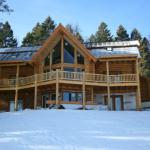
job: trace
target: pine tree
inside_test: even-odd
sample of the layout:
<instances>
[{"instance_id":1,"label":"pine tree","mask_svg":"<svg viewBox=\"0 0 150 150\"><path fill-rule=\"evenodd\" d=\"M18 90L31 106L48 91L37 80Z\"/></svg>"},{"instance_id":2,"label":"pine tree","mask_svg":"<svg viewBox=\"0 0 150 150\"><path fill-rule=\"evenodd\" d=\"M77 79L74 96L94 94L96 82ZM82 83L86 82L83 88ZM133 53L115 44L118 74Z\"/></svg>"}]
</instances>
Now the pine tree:
<instances>
[{"instance_id":1,"label":"pine tree","mask_svg":"<svg viewBox=\"0 0 150 150\"><path fill-rule=\"evenodd\" d=\"M84 43L84 40L82 36L78 31L76 34L77 39L82 43Z\"/></svg>"},{"instance_id":2,"label":"pine tree","mask_svg":"<svg viewBox=\"0 0 150 150\"><path fill-rule=\"evenodd\" d=\"M8 6L10 5L8 5L6 0L0 0L0 12L12 12L13 10Z\"/></svg>"},{"instance_id":3,"label":"pine tree","mask_svg":"<svg viewBox=\"0 0 150 150\"><path fill-rule=\"evenodd\" d=\"M34 38L32 34L33 33L28 32L26 35L26 36L23 40L22 42L23 46L35 46L33 45L34 41L33 43L34 39Z\"/></svg>"},{"instance_id":4,"label":"pine tree","mask_svg":"<svg viewBox=\"0 0 150 150\"><path fill-rule=\"evenodd\" d=\"M80 29L78 25L73 26L72 24L67 24L66 27L66 29L70 32L82 43L84 42L84 40L80 32Z\"/></svg>"},{"instance_id":5,"label":"pine tree","mask_svg":"<svg viewBox=\"0 0 150 150\"><path fill-rule=\"evenodd\" d=\"M43 23L41 24L38 22L32 30L32 32L27 33L25 37L24 37L22 42L22 46L40 45L42 45L46 39L50 36L52 32L55 28L55 26L56 26L54 22L51 18L52 17L47 17Z\"/></svg>"},{"instance_id":6,"label":"pine tree","mask_svg":"<svg viewBox=\"0 0 150 150\"><path fill-rule=\"evenodd\" d=\"M142 42L141 40L140 51L141 56L140 67L140 71L141 75L146 77L150 77L150 57L149 44L149 40L148 42L147 38L143 38Z\"/></svg>"},{"instance_id":7,"label":"pine tree","mask_svg":"<svg viewBox=\"0 0 150 150\"><path fill-rule=\"evenodd\" d=\"M1 23L0 26L0 47L16 47L17 45L17 41L15 37L14 39L13 30L11 28L10 24L7 22L3 23L5 24Z\"/></svg>"},{"instance_id":8,"label":"pine tree","mask_svg":"<svg viewBox=\"0 0 150 150\"><path fill-rule=\"evenodd\" d=\"M33 43L31 44L36 45L41 45L43 42L43 38L44 34L42 34L42 25L38 22L34 28L32 29Z\"/></svg>"},{"instance_id":9,"label":"pine tree","mask_svg":"<svg viewBox=\"0 0 150 150\"><path fill-rule=\"evenodd\" d=\"M131 40L139 40L139 42L142 38L140 33L135 27L131 32Z\"/></svg>"},{"instance_id":10,"label":"pine tree","mask_svg":"<svg viewBox=\"0 0 150 150\"><path fill-rule=\"evenodd\" d=\"M96 33L96 42L108 42L112 41L112 36L109 29L108 28L107 24L104 22L102 22L98 28L98 31Z\"/></svg>"},{"instance_id":11,"label":"pine tree","mask_svg":"<svg viewBox=\"0 0 150 150\"><path fill-rule=\"evenodd\" d=\"M42 30L41 33L42 31L42 36L43 40L46 40L50 35L52 33L56 26L55 23L49 15L42 24L41 26Z\"/></svg>"},{"instance_id":12,"label":"pine tree","mask_svg":"<svg viewBox=\"0 0 150 150\"><path fill-rule=\"evenodd\" d=\"M89 37L88 42L94 43L95 41L96 43L96 38L94 34L91 34L90 39Z\"/></svg>"},{"instance_id":13,"label":"pine tree","mask_svg":"<svg viewBox=\"0 0 150 150\"><path fill-rule=\"evenodd\" d=\"M73 25L71 24L67 24L66 27L67 30L74 35L75 35L75 31Z\"/></svg>"},{"instance_id":14,"label":"pine tree","mask_svg":"<svg viewBox=\"0 0 150 150\"><path fill-rule=\"evenodd\" d=\"M123 25L120 25L117 30L117 37L114 39L117 41L128 41L129 40L129 36L126 29L125 29Z\"/></svg>"}]
</instances>

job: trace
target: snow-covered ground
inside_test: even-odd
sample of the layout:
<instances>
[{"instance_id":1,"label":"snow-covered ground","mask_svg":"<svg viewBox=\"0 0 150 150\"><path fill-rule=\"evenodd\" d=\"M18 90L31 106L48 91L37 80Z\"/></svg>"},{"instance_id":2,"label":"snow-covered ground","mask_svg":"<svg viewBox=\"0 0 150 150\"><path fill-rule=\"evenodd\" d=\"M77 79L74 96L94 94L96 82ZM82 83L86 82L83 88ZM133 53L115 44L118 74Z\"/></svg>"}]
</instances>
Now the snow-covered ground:
<instances>
[{"instance_id":1,"label":"snow-covered ground","mask_svg":"<svg viewBox=\"0 0 150 150\"><path fill-rule=\"evenodd\" d=\"M35 110L27 110L22 112L6 113L0 113L0 150L150 150L150 111L137 112L133 111L129 112L100 111L96 110Z\"/></svg>"}]
</instances>

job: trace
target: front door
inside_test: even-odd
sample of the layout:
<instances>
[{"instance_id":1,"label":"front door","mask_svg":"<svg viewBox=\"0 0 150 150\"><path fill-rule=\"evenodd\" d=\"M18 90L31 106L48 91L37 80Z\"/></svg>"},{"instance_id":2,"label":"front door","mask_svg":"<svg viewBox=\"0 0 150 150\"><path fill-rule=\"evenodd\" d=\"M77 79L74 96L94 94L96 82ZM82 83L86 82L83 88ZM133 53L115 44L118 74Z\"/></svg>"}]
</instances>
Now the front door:
<instances>
[{"instance_id":1,"label":"front door","mask_svg":"<svg viewBox=\"0 0 150 150\"><path fill-rule=\"evenodd\" d=\"M23 109L23 104L22 100L18 100L18 111L22 111Z\"/></svg>"},{"instance_id":2,"label":"front door","mask_svg":"<svg viewBox=\"0 0 150 150\"><path fill-rule=\"evenodd\" d=\"M120 110L124 110L123 96L124 95L111 95L110 100L110 106L111 110L115 110L119 111ZM104 96L104 105L108 105L108 97L106 96Z\"/></svg>"},{"instance_id":3,"label":"front door","mask_svg":"<svg viewBox=\"0 0 150 150\"><path fill-rule=\"evenodd\" d=\"M9 104L10 110L10 112L13 112L15 108L15 102L14 101L10 101L10 106Z\"/></svg>"},{"instance_id":4,"label":"front door","mask_svg":"<svg viewBox=\"0 0 150 150\"><path fill-rule=\"evenodd\" d=\"M113 110L118 110L116 111L124 110L123 97L122 95L115 95L117 96L113 96L112 107Z\"/></svg>"},{"instance_id":5,"label":"front door","mask_svg":"<svg viewBox=\"0 0 150 150\"><path fill-rule=\"evenodd\" d=\"M49 99L50 101L50 95L48 94L43 94L42 97L42 106L43 108L47 108L48 107L47 102Z\"/></svg>"},{"instance_id":6,"label":"front door","mask_svg":"<svg viewBox=\"0 0 150 150\"><path fill-rule=\"evenodd\" d=\"M15 101L13 100L10 101L10 107L9 105L10 111L11 112L13 112L15 108ZM18 111L24 110L23 109L23 101L22 100L18 100Z\"/></svg>"}]
</instances>

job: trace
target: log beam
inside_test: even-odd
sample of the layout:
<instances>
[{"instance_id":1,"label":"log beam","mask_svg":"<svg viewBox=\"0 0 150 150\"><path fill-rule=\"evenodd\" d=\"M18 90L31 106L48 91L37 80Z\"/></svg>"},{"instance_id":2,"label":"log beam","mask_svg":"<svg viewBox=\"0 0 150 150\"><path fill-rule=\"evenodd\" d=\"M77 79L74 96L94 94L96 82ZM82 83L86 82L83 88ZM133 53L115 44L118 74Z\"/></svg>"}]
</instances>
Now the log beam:
<instances>
[{"instance_id":1,"label":"log beam","mask_svg":"<svg viewBox=\"0 0 150 150\"><path fill-rule=\"evenodd\" d=\"M84 111L86 108L86 99L85 86L85 73L83 71L83 78L82 91L82 97L83 101L82 99L82 104Z\"/></svg>"},{"instance_id":2,"label":"log beam","mask_svg":"<svg viewBox=\"0 0 150 150\"><path fill-rule=\"evenodd\" d=\"M18 86L19 72L19 65L17 65L16 68L16 81L15 94L15 108L14 108L16 112L18 109Z\"/></svg>"},{"instance_id":3,"label":"log beam","mask_svg":"<svg viewBox=\"0 0 150 150\"><path fill-rule=\"evenodd\" d=\"M59 105L59 78L58 74L58 72L59 74L58 69L56 69L56 106L58 109Z\"/></svg>"},{"instance_id":4,"label":"log beam","mask_svg":"<svg viewBox=\"0 0 150 150\"><path fill-rule=\"evenodd\" d=\"M140 84L140 79L139 74L140 76L139 72L139 68L138 57L136 60L136 70L137 80L137 84L136 97L136 110L141 110L142 105L141 104L141 97Z\"/></svg>"},{"instance_id":5,"label":"log beam","mask_svg":"<svg viewBox=\"0 0 150 150\"><path fill-rule=\"evenodd\" d=\"M91 99L93 105L94 103L94 90L92 86L91 93Z\"/></svg>"},{"instance_id":6,"label":"log beam","mask_svg":"<svg viewBox=\"0 0 150 150\"><path fill-rule=\"evenodd\" d=\"M107 79L107 93L108 105L108 109L111 110L111 95L110 90L109 77L109 61L106 61L106 65Z\"/></svg>"},{"instance_id":7,"label":"log beam","mask_svg":"<svg viewBox=\"0 0 150 150\"><path fill-rule=\"evenodd\" d=\"M35 80L34 93L34 109L38 108L37 107L37 74L35 74Z\"/></svg>"}]
</instances>

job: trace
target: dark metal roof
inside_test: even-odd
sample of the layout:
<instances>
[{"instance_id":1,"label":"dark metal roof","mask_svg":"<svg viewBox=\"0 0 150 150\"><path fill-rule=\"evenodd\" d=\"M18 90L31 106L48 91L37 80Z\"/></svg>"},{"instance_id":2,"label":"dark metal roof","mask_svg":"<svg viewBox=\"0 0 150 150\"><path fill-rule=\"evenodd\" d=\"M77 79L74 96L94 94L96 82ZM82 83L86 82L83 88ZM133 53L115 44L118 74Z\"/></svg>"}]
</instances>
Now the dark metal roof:
<instances>
[{"instance_id":1,"label":"dark metal roof","mask_svg":"<svg viewBox=\"0 0 150 150\"><path fill-rule=\"evenodd\" d=\"M128 41L126 42L112 42L100 43L94 47L91 47L89 50L91 54L97 58L118 55L137 55L139 58L140 56L140 55L138 47L133 45L137 44L137 41ZM33 55L42 47L40 46L35 46L31 47L25 47L7 48L0 48L0 61L27 61L31 60ZM86 44L87 48L89 47ZM115 47L118 46L120 47Z\"/></svg>"},{"instance_id":2,"label":"dark metal roof","mask_svg":"<svg viewBox=\"0 0 150 150\"><path fill-rule=\"evenodd\" d=\"M7 48L0 48L0 61L27 61L31 60L32 57L37 51L41 46L36 46L32 47L23 47Z\"/></svg>"}]
</instances>

